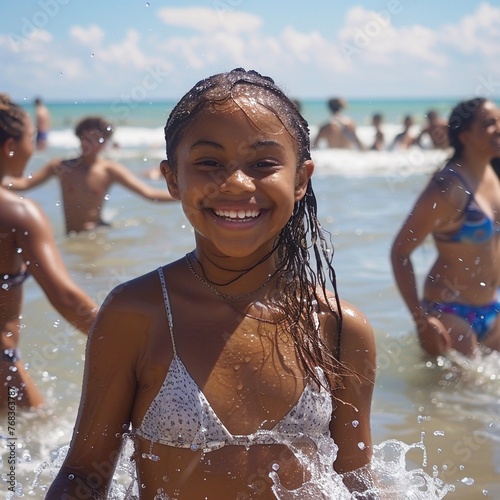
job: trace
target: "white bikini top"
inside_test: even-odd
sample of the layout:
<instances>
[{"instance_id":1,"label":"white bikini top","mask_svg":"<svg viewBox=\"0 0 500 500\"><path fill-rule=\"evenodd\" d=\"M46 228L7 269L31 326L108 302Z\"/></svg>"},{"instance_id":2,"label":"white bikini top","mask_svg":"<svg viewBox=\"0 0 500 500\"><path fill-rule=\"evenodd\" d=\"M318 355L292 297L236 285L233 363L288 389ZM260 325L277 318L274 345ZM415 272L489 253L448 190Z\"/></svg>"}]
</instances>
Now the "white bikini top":
<instances>
[{"instance_id":1,"label":"white bikini top","mask_svg":"<svg viewBox=\"0 0 500 500\"><path fill-rule=\"evenodd\" d=\"M175 345L172 315L163 272L160 267L158 271L161 282L173 349L173 357L163 384L147 411L139 428L133 432L152 442L180 448L190 448L194 451L200 449L206 453L228 445L274 444L287 442L294 438L307 437L314 437L319 435L330 436L329 426L333 408L330 392L310 379L297 402L283 418L270 430L260 429L250 435L232 435L221 421L200 389L195 383L177 354ZM319 380L327 386L326 379L322 368L315 368Z\"/></svg>"}]
</instances>

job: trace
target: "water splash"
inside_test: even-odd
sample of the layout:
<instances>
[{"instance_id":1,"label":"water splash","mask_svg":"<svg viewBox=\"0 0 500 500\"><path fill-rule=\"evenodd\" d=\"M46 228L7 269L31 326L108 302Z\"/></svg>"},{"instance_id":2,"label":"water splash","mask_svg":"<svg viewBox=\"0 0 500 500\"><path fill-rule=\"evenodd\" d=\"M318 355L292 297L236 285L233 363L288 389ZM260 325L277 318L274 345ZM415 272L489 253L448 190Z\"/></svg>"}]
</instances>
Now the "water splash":
<instances>
[{"instance_id":1,"label":"water splash","mask_svg":"<svg viewBox=\"0 0 500 500\"><path fill-rule=\"evenodd\" d=\"M420 468L409 470L407 455L411 450L420 450L423 454L423 465L426 461L426 452L423 437L420 442L408 444L392 438L374 446L373 459L369 466L347 474L339 474L334 471L333 466L337 456L338 448L332 439L322 436L315 440L304 436L286 444L306 471L310 479L296 490L289 490L280 483L280 467L274 463L268 476L273 480L273 492L279 500L290 500L310 498L317 500L329 500L333 498L337 500L366 500L375 498L411 500L436 500L444 498L448 492L454 491L454 487L446 484L436 476L431 477ZM136 478L134 462L130 460L133 450L132 440L125 435L124 443L108 496L108 500L133 500L138 498L140 488ZM23 497L27 494L32 497L45 493L61 467L69 447L63 445L52 453L51 458L36 468L35 477L28 489L18 488L8 499ZM163 491L158 490L156 499L167 499L170 497ZM352 494L345 485L360 485Z\"/></svg>"},{"instance_id":2,"label":"water splash","mask_svg":"<svg viewBox=\"0 0 500 500\"><path fill-rule=\"evenodd\" d=\"M433 500L442 499L449 492L454 491L454 487L443 483L439 478L430 476L421 469L407 470L407 461L406 456L409 451L415 449L421 449L424 453L425 462L425 447L422 441L409 445L394 439L385 441L378 445L374 446L374 453L372 461L369 466L347 474L338 474L333 470L338 448L331 439L323 437L316 443L318 451L313 457L305 455L293 445L289 446L301 464L310 474L310 479L299 488L292 491L288 490L281 485L278 472L273 471L269 475L273 481L273 491L279 500L288 500L310 498L317 500L327 500L333 498L340 500L384 498L408 500ZM359 491L351 493L344 484L352 485Z\"/></svg>"}]
</instances>

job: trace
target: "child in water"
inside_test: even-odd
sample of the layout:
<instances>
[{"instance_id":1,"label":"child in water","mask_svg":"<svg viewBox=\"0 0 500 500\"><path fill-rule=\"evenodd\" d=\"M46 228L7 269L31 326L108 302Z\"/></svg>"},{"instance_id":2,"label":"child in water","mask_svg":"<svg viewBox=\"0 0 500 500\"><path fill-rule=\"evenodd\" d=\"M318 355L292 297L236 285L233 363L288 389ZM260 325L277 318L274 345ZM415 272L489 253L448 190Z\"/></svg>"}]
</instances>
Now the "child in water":
<instances>
[{"instance_id":1,"label":"child in water","mask_svg":"<svg viewBox=\"0 0 500 500\"><path fill-rule=\"evenodd\" d=\"M52 305L68 323L87 334L97 314L97 305L72 279L57 248L48 218L35 201L16 195L0 185L0 384L2 388L0 395L0 409L11 408L12 401L19 408L38 408L44 405L44 399L30 375L18 348L21 341L24 282L32 275ZM0 94L0 182L6 176L21 176L36 147L33 140L34 126L28 114L5 94Z\"/></svg>"},{"instance_id":2,"label":"child in water","mask_svg":"<svg viewBox=\"0 0 500 500\"><path fill-rule=\"evenodd\" d=\"M78 157L71 159L55 159L51 161L29 177L19 178L5 178L3 184L13 190L28 190L48 181L51 177L56 176L60 182L67 233L75 233L111 225L101 219L101 212L110 189L115 184L119 184L133 192L151 201L160 202L173 201L167 190L154 188L143 182L122 165L99 156L111 137L113 132L111 124L103 118L90 116L82 119L75 128L75 134L80 139L81 153Z\"/></svg>"},{"instance_id":3,"label":"child in water","mask_svg":"<svg viewBox=\"0 0 500 500\"><path fill-rule=\"evenodd\" d=\"M199 81L180 101L169 116L165 129L167 157L160 165L172 197L180 201L195 234L195 248L180 259L119 286L111 292L102 307L89 338L81 404L69 452L46 498L79 497L106 498L125 434L134 441L139 498L275 498L281 491L298 490L303 498L321 498L304 493L312 477L307 466L329 447L339 446L330 481L338 481L339 494L369 489L371 453L370 411L375 371L375 349L372 329L362 313L338 298L332 261L333 252L317 219L316 201L311 182L314 166L311 160L308 125L290 99L267 77L240 68ZM357 480L347 472L364 469ZM326 290L328 277L334 290Z\"/></svg>"}]
</instances>

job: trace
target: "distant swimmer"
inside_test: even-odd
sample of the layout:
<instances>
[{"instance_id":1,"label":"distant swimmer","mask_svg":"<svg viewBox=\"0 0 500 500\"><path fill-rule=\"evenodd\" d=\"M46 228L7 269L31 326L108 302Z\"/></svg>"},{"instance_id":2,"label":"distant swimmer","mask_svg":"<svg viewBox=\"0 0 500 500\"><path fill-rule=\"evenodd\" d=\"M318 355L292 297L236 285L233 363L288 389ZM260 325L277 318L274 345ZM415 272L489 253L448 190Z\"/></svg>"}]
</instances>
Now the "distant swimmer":
<instances>
[{"instance_id":1,"label":"distant swimmer","mask_svg":"<svg viewBox=\"0 0 500 500\"><path fill-rule=\"evenodd\" d=\"M408 149L411 145L415 143L415 137L411 134L411 129L414 124L412 116L406 115L403 120L403 131L397 134L394 139L390 148L392 150L403 150Z\"/></svg>"},{"instance_id":2,"label":"distant swimmer","mask_svg":"<svg viewBox=\"0 0 500 500\"><path fill-rule=\"evenodd\" d=\"M370 149L377 151L381 151L385 149L385 138L384 134L382 130L382 124L383 118L380 113L375 113L372 118L372 124L375 130L374 141Z\"/></svg>"},{"instance_id":3,"label":"distant swimmer","mask_svg":"<svg viewBox=\"0 0 500 500\"><path fill-rule=\"evenodd\" d=\"M37 97L34 102L35 104L35 115L36 137L36 146L37 150L46 150L48 143L48 136L51 123L51 119L49 110L42 101L41 98Z\"/></svg>"},{"instance_id":4,"label":"distant swimmer","mask_svg":"<svg viewBox=\"0 0 500 500\"><path fill-rule=\"evenodd\" d=\"M11 177L5 178L3 184L14 190L23 190L30 189L45 182L54 175L60 182L62 193L67 234L88 230L92 230L99 226L109 226L101 218L101 212L108 192L113 184L119 184L128 189L151 201L160 202L174 201L167 189L153 188L139 179L123 165L104 159L99 156L113 132L111 124L103 118L97 116L84 118L77 124L75 132L81 143L81 155L77 158L61 160L57 159L51 161L30 177L16 178Z\"/></svg>"},{"instance_id":5,"label":"distant swimmer","mask_svg":"<svg viewBox=\"0 0 500 500\"><path fill-rule=\"evenodd\" d=\"M354 121L340 112L348 105L345 100L338 98L333 98L328 101L328 106L332 114L330 121L322 126L321 126L313 143L314 148L318 147L321 143L326 143L327 147L332 148L357 149L362 150L366 149L359 139L356 133L356 125Z\"/></svg>"},{"instance_id":6,"label":"distant swimmer","mask_svg":"<svg viewBox=\"0 0 500 500\"><path fill-rule=\"evenodd\" d=\"M427 114L427 126L423 128L418 136L415 140L415 144L422 146L422 137L428 136L432 143L432 148L443 149L450 147L448 135L448 121L439 117L436 111L430 110Z\"/></svg>"}]
</instances>

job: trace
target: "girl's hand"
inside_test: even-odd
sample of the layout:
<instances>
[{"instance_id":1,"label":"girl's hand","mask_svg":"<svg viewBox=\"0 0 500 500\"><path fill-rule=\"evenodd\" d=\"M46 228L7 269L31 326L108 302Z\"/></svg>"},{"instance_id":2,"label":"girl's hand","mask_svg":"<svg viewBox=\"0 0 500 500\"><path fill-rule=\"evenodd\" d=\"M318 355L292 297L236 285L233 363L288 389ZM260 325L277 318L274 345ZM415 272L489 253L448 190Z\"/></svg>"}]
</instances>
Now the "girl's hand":
<instances>
[{"instance_id":1,"label":"girl's hand","mask_svg":"<svg viewBox=\"0 0 500 500\"><path fill-rule=\"evenodd\" d=\"M442 355L451 349L451 338L443 323L438 319L432 316L422 315L416 321L416 325L421 347L431 356L437 356Z\"/></svg>"}]
</instances>

